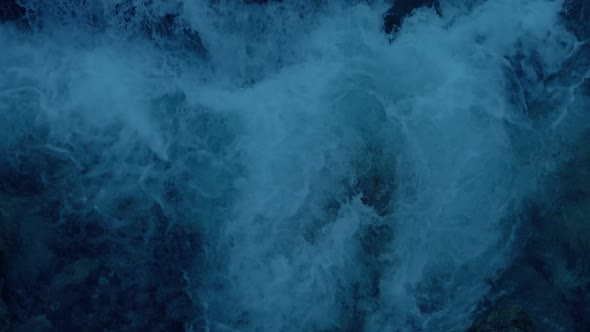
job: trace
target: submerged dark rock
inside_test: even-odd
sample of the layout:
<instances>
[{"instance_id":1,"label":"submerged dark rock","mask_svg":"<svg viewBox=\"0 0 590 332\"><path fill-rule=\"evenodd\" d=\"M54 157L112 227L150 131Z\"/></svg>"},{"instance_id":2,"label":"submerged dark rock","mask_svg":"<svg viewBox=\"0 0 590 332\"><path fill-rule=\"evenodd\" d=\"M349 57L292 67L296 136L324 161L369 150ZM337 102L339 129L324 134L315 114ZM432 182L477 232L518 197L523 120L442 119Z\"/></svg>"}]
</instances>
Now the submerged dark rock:
<instances>
[{"instance_id":1,"label":"submerged dark rock","mask_svg":"<svg viewBox=\"0 0 590 332\"><path fill-rule=\"evenodd\" d=\"M4 274L0 274L0 286L2 293L0 300L0 332L11 322L12 331L101 331L105 329L120 331L184 331L199 319L201 310L198 304L187 291L189 276L195 272L190 269L202 247L197 232L189 226L171 226L156 208L149 212L155 217L150 222L157 223L158 231L149 243L144 241L148 229L136 223L115 232L107 227L88 232L89 224L94 224L91 228L101 227L97 223L108 225L108 220L100 220L100 216L82 215L51 227L44 232L36 233L30 229L37 229L39 225L29 225L35 221L48 222L40 216L41 211L34 211L31 207L35 202L28 199L20 199L20 205L6 206L13 212L7 221L12 224L21 223L21 244L7 268L10 272L3 281ZM40 243L45 255L30 248ZM24 215L16 212L27 208L33 212ZM78 223L81 230L70 231L74 223ZM46 209L41 202L40 210ZM126 212L136 214L137 210Z\"/></svg>"},{"instance_id":2,"label":"submerged dark rock","mask_svg":"<svg viewBox=\"0 0 590 332\"><path fill-rule=\"evenodd\" d=\"M587 40L590 36L590 2L585 0L566 0L563 8L562 17L564 18L566 27L576 35L579 40Z\"/></svg>"},{"instance_id":3,"label":"submerged dark rock","mask_svg":"<svg viewBox=\"0 0 590 332\"><path fill-rule=\"evenodd\" d=\"M487 296L494 301L519 305L535 323L536 327L539 331L556 331L558 326L562 331L588 331L589 325L590 299L587 295L590 290L590 266L587 253L590 249L590 211L588 203L590 199L590 193L588 189L589 173L587 149L581 143L575 148L578 152L556 175L550 186L552 190L545 199L530 205L523 213L524 219L519 236L523 239L522 243L514 249L515 257L508 268L493 283L492 292Z\"/></svg>"},{"instance_id":4,"label":"submerged dark rock","mask_svg":"<svg viewBox=\"0 0 590 332\"><path fill-rule=\"evenodd\" d=\"M482 314L473 324L468 331L471 332L531 332L535 331L535 324L528 315L521 307L513 305L501 305Z\"/></svg>"},{"instance_id":5,"label":"submerged dark rock","mask_svg":"<svg viewBox=\"0 0 590 332\"><path fill-rule=\"evenodd\" d=\"M389 34L389 33L396 32L401 27L404 18L412 14L413 11L421 7L434 7L438 14L440 15L440 5L438 0L397 0L389 10L385 14L383 20L383 27L385 32Z\"/></svg>"},{"instance_id":6,"label":"submerged dark rock","mask_svg":"<svg viewBox=\"0 0 590 332\"><path fill-rule=\"evenodd\" d=\"M193 54L206 58L207 56L207 51L201 39L199 32L192 29L189 23L181 18L184 7L180 6L176 9L164 14L147 14L150 12L140 12L131 1L126 1L115 6L113 14L124 22L122 24L131 27L131 30L136 30L140 34L155 42L159 47L169 50L185 50Z\"/></svg>"},{"instance_id":7,"label":"submerged dark rock","mask_svg":"<svg viewBox=\"0 0 590 332\"><path fill-rule=\"evenodd\" d=\"M144 30L148 38L155 41L159 46L168 49L183 49L203 57L207 57L207 51L198 32L192 29L189 24L181 19L179 14L173 14L169 13L161 17L144 19Z\"/></svg>"},{"instance_id":8,"label":"submerged dark rock","mask_svg":"<svg viewBox=\"0 0 590 332\"><path fill-rule=\"evenodd\" d=\"M26 9L18 4L18 0L0 0L0 23L22 19L26 16Z\"/></svg>"}]
</instances>

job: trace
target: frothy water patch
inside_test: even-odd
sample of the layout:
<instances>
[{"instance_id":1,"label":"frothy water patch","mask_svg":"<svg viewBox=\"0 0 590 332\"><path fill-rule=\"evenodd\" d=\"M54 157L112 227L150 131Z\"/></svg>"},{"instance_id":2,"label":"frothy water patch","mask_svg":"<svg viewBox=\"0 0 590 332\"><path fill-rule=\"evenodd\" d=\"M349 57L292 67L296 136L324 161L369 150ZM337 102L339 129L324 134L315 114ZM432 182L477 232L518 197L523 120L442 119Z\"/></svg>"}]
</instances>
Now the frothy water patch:
<instances>
[{"instance_id":1,"label":"frothy water patch","mask_svg":"<svg viewBox=\"0 0 590 332\"><path fill-rule=\"evenodd\" d=\"M41 257L42 248L22 246L23 263L8 274L13 288L42 283L37 274L44 271L63 277L80 270L86 281L103 272L101 285L134 285L128 288L144 294L154 312L166 307L165 322L120 318L127 328L227 331L337 331L341 330L450 331L467 329L494 279L509 267L521 237L527 202L545 194L555 183L547 179L575 154L569 152L589 129L583 110L587 104L583 90L585 46L561 24L562 1L441 1L440 12L428 7L416 8L394 35L383 34L381 18L388 7L383 3L301 1L260 4L228 2L157 2L109 1L91 5L83 1L47 3L29 0L23 2L31 23L28 32L8 24L0 25L0 67L5 74L0 82L0 151L3 194L26 206L32 196L58 203L46 213L43 234L32 233L50 252L61 246L48 236L81 236L57 231L91 222L100 225L100 235L83 237L89 246L100 242L102 250L91 251L86 258ZM17 282L36 260L44 262L27 282ZM61 309L34 308L54 319ZM84 300L99 308L109 302L98 297ZM145 272L138 284L131 282L135 270ZM10 305L19 306L15 292ZM158 282L167 291L158 293ZM11 221L19 216L5 213Z\"/></svg>"}]
</instances>

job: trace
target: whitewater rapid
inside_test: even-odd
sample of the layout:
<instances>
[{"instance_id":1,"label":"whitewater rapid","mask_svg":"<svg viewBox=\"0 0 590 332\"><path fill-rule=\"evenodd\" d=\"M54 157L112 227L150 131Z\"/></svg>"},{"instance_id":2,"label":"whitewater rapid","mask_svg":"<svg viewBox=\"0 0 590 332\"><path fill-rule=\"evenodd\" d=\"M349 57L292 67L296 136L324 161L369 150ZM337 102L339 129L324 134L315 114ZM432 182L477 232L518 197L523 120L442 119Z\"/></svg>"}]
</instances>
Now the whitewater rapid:
<instances>
[{"instance_id":1,"label":"whitewater rapid","mask_svg":"<svg viewBox=\"0 0 590 332\"><path fill-rule=\"evenodd\" d=\"M384 34L381 17L389 5L379 1L288 1L258 5L226 1L134 2L136 12L154 20L174 11L187 29L198 32L198 38L171 42L167 36L140 37L138 31L146 22L107 15L124 1L24 1L22 5L36 10L39 25L27 30L8 24L0 25L0 156L14 165L53 158L50 167L43 163L45 183L62 202L60 217L70 212L96 215L109 234L133 234L116 243L133 247L132 253L152 250L158 234L174 227L194 230L201 236L197 246L181 249L194 253L176 267L186 281L186 292L199 308L199 320L191 325L194 331L460 331L468 328L494 278L510 265L526 203L545 192L548 177L568 158L568 150L589 127L575 90L587 74L575 68L546 84L545 77L563 70L563 63L583 45L560 22L561 1L529 0L441 1L442 17L431 8L418 8L395 35Z\"/></svg>"}]
</instances>

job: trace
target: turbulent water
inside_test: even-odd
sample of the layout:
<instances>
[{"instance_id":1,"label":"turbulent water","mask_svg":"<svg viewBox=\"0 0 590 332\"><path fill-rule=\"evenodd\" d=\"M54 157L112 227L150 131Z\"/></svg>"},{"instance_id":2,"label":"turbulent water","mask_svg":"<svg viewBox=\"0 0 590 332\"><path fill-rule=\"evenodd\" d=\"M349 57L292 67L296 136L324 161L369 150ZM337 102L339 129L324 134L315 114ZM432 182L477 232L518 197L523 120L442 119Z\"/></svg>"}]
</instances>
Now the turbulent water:
<instances>
[{"instance_id":1,"label":"turbulent water","mask_svg":"<svg viewBox=\"0 0 590 332\"><path fill-rule=\"evenodd\" d=\"M519 304L530 314L539 331L583 331L590 326L590 265L586 256L590 245L589 179L587 175L590 83L590 52L578 22L567 20L568 4L555 0L440 0L440 13L425 6L407 16L398 32L385 34L382 17L391 4L378 1L289 1L262 3L231 1L21 0L26 18L0 24L0 209L5 247L3 296L13 331L354 331L465 331L482 311L502 301Z\"/></svg>"}]
</instances>

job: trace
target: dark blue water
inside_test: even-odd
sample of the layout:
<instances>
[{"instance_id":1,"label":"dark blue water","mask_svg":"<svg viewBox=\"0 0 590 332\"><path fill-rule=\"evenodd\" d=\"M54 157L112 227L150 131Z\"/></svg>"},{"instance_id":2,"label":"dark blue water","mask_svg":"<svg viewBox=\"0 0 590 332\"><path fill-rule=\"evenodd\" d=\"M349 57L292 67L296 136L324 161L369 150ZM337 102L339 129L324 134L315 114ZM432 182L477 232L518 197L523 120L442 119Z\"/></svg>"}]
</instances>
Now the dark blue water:
<instances>
[{"instance_id":1,"label":"dark blue water","mask_svg":"<svg viewBox=\"0 0 590 332\"><path fill-rule=\"evenodd\" d=\"M466 331L477 319L506 306L517 306L536 331L588 331L590 327L590 153L588 146L590 91L589 3L584 1L508 0L373 1L293 1L28 0L0 2L0 331Z\"/></svg>"}]
</instances>

